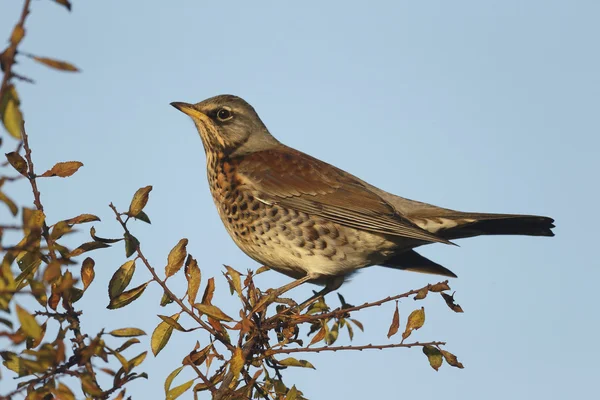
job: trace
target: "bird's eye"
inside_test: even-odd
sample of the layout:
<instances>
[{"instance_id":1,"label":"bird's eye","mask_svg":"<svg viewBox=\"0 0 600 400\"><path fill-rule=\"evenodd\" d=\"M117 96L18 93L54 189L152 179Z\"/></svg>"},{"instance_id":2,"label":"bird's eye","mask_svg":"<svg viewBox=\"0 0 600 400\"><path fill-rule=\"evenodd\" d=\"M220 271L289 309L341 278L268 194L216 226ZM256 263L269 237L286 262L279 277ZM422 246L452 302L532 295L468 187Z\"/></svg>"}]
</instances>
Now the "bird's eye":
<instances>
[{"instance_id":1,"label":"bird's eye","mask_svg":"<svg viewBox=\"0 0 600 400\"><path fill-rule=\"evenodd\" d=\"M225 121L231 119L233 116L230 110L229 110L225 108L222 108L218 110L217 114L217 118L221 121Z\"/></svg>"}]
</instances>

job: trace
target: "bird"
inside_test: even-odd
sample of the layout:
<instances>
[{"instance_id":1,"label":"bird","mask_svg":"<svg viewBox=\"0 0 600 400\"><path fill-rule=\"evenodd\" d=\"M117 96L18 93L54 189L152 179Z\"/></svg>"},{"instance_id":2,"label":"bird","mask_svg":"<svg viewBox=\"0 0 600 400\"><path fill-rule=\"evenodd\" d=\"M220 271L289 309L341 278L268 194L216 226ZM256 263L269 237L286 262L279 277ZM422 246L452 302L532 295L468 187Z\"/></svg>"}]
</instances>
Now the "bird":
<instances>
[{"instance_id":1,"label":"bird","mask_svg":"<svg viewBox=\"0 0 600 400\"><path fill-rule=\"evenodd\" d=\"M419 246L436 243L453 245L453 240L483 235L510 235L553 236L554 220L545 216L462 212L404 198L382 190L341 169L281 143L269 131L253 107L242 98L232 95L218 95L197 103L173 102L172 106L191 117L199 133L206 155L208 184L221 220L232 239L243 252L259 263L295 279L281 288L279 295L307 281L324 286L323 293L336 290L358 270L375 265L396 269L452 277L458 277L450 270L413 250Z\"/></svg>"}]
</instances>

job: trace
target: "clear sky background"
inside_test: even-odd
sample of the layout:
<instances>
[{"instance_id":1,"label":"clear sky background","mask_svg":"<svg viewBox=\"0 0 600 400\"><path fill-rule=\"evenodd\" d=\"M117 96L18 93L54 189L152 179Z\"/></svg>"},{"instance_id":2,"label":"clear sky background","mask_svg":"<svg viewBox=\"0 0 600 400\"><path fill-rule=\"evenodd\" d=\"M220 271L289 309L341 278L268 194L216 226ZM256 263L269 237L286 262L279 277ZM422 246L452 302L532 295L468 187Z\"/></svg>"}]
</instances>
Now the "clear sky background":
<instances>
[{"instance_id":1,"label":"clear sky background","mask_svg":"<svg viewBox=\"0 0 600 400\"><path fill-rule=\"evenodd\" d=\"M432 370L420 349L335 353L306 356L318 369L285 370L286 383L298 385L310 399L418 398L429 399L577 398L592 395L598 379L600 320L597 308L600 271L597 249L600 157L600 58L598 48L600 4L596 1L490 1L286 2L148 1L74 1L72 14L50 1L34 1L22 50L73 62L84 71L80 74L59 73L23 59L16 71L36 78L37 85L18 84L36 166L41 171L58 161L81 160L86 166L70 179L42 182L41 191L50 222L90 211L103 219L95 226L101 236L119 236L121 231L107 205L112 201L125 211L135 190L144 185L154 185L147 211L153 223L131 226L152 263L162 270L169 250L182 236L190 239L188 250L199 259L204 278L217 275L217 295L226 312L237 310L221 275L222 263L244 270L258 266L235 246L220 223L207 186L202 145L191 120L168 105L173 101L196 102L224 92L239 95L252 104L273 134L284 143L336 165L390 192L446 207L469 211L528 213L552 216L557 225L555 238L491 237L460 241L461 248L432 244L422 252L460 275L450 283L465 314L453 314L437 296L425 301L427 321L414 340L447 340L447 349L457 355L467 368ZM150 333L160 321L155 315L176 312L158 307L161 292L153 286L134 304L119 311L106 311L108 279L125 260L121 245L96 253L96 279L86 296L83 328L88 332L138 325ZM437 281L436 277L371 267L340 289L350 304L374 300ZM198 337L176 332L166 350L142 364L151 379L133 383L127 392L137 398L162 398L164 379L180 362ZM354 316L366 325L366 333L357 333L354 344L391 343L385 336L394 310L392 304ZM7 38L20 10L21 1L3 1L0 6L0 38ZM290 278L274 273L262 274L257 281L265 288L288 283ZM31 195L26 185L12 185L8 193L21 201ZM401 302L401 322L421 303ZM304 299L314 287L309 285L293 292L294 299ZM173 290L183 294L185 285L181 276ZM134 282L148 279L140 265ZM6 140L3 152L12 151L13 142ZM6 222L8 213L1 206L0 217ZM137 350L149 347L147 336ZM4 377L1 387L13 383Z\"/></svg>"}]
</instances>

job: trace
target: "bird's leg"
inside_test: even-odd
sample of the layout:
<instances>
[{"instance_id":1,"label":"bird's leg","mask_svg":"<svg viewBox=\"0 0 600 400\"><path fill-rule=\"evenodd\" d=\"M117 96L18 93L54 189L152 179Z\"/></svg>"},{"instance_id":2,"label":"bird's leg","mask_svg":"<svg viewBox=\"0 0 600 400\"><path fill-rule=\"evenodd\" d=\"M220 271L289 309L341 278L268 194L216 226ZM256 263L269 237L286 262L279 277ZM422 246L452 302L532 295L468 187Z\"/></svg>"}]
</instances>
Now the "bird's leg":
<instances>
[{"instance_id":1,"label":"bird's leg","mask_svg":"<svg viewBox=\"0 0 600 400\"><path fill-rule=\"evenodd\" d=\"M317 276L309 273L305 276L301 278L291 282L273 291L266 296L263 297L254 308L252 312L258 312L262 310L267 304L272 302L275 299L279 297L283 294L310 280L314 280Z\"/></svg>"},{"instance_id":2,"label":"bird's leg","mask_svg":"<svg viewBox=\"0 0 600 400\"><path fill-rule=\"evenodd\" d=\"M326 287L321 290L296 307L292 307L292 309L297 309L299 313L300 312L315 302L322 297L323 297L328 294L334 290L326 286Z\"/></svg>"}]
</instances>

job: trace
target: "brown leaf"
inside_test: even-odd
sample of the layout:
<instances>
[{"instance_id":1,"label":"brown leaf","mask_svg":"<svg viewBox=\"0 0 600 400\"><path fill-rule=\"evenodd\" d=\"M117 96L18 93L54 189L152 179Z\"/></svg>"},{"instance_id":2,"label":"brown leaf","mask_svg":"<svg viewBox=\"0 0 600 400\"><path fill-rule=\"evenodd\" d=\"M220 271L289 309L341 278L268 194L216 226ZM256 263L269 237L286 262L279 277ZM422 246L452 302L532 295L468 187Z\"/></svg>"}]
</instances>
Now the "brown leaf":
<instances>
[{"instance_id":1,"label":"brown leaf","mask_svg":"<svg viewBox=\"0 0 600 400\"><path fill-rule=\"evenodd\" d=\"M70 4L69 0L53 0L56 2L61 5L62 5L68 9L70 12L71 10L71 2Z\"/></svg>"},{"instance_id":2,"label":"brown leaf","mask_svg":"<svg viewBox=\"0 0 600 400\"><path fill-rule=\"evenodd\" d=\"M441 352L447 363L452 366L455 367L462 369L464 368L463 364L458 361L456 356L453 354L447 351L443 350L441 350Z\"/></svg>"},{"instance_id":3,"label":"brown leaf","mask_svg":"<svg viewBox=\"0 0 600 400\"><path fill-rule=\"evenodd\" d=\"M456 304L454 301L454 293L451 295L441 292L440 294L444 299L449 308L458 313L462 313L464 312L460 305Z\"/></svg>"},{"instance_id":4,"label":"brown leaf","mask_svg":"<svg viewBox=\"0 0 600 400\"><path fill-rule=\"evenodd\" d=\"M152 186L146 186L137 190L130 204L128 215L134 217L138 215L143 209L146 205L149 199L149 194L152 189Z\"/></svg>"},{"instance_id":5,"label":"brown leaf","mask_svg":"<svg viewBox=\"0 0 600 400\"><path fill-rule=\"evenodd\" d=\"M0 101L0 118L9 134L16 139L21 139L21 131L23 123L23 116L19 107L20 101L17 92L13 85L9 85L5 91L4 96Z\"/></svg>"},{"instance_id":6,"label":"brown leaf","mask_svg":"<svg viewBox=\"0 0 600 400\"><path fill-rule=\"evenodd\" d=\"M103 242L101 243L111 244L116 243L122 240L124 240L124 238L113 239L103 238L96 236L96 231L93 225L90 229L90 235L94 241Z\"/></svg>"},{"instance_id":7,"label":"brown leaf","mask_svg":"<svg viewBox=\"0 0 600 400\"><path fill-rule=\"evenodd\" d=\"M414 300L420 300L426 298L427 295L429 290L428 289L427 287L420 289L414 298Z\"/></svg>"},{"instance_id":8,"label":"brown leaf","mask_svg":"<svg viewBox=\"0 0 600 400\"><path fill-rule=\"evenodd\" d=\"M49 170L40 175L42 177L52 177L56 176L61 177L68 177L74 174L84 164L78 161L70 161L68 162L60 162L56 164Z\"/></svg>"},{"instance_id":9,"label":"brown leaf","mask_svg":"<svg viewBox=\"0 0 600 400\"><path fill-rule=\"evenodd\" d=\"M390 324L389 330L387 335L388 339L392 336L396 334L399 328L399 316L398 301L396 301L396 305L391 325Z\"/></svg>"},{"instance_id":10,"label":"brown leaf","mask_svg":"<svg viewBox=\"0 0 600 400\"><path fill-rule=\"evenodd\" d=\"M233 288L241 298L242 297L241 278L240 279L241 274L230 266L225 265L226 270L227 268L227 273L230 277L232 281Z\"/></svg>"},{"instance_id":11,"label":"brown leaf","mask_svg":"<svg viewBox=\"0 0 600 400\"><path fill-rule=\"evenodd\" d=\"M13 29L13 31L11 35L10 41L13 46L19 44L23 38L25 34L25 30L24 29L21 25L17 24Z\"/></svg>"},{"instance_id":12,"label":"brown leaf","mask_svg":"<svg viewBox=\"0 0 600 400\"><path fill-rule=\"evenodd\" d=\"M19 153L15 152L10 152L5 154L8 161L13 168L23 176L27 177L28 166L26 161Z\"/></svg>"},{"instance_id":13,"label":"brown leaf","mask_svg":"<svg viewBox=\"0 0 600 400\"><path fill-rule=\"evenodd\" d=\"M205 304L210 305L212 300L215 288L214 279L212 277L208 279L206 288L205 289L202 299L202 304Z\"/></svg>"},{"instance_id":14,"label":"brown leaf","mask_svg":"<svg viewBox=\"0 0 600 400\"><path fill-rule=\"evenodd\" d=\"M187 292L189 304L193 306L195 302L201 281L201 272L199 268L196 260L190 255L188 255L188 259L186 260L185 273L188 284Z\"/></svg>"},{"instance_id":15,"label":"brown leaf","mask_svg":"<svg viewBox=\"0 0 600 400\"><path fill-rule=\"evenodd\" d=\"M113 275L109 283L109 298L114 298L120 295L126 288L129 284L132 278L135 271L135 260L131 260L124 263Z\"/></svg>"},{"instance_id":16,"label":"brown leaf","mask_svg":"<svg viewBox=\"0 0 600 400\"><path fill-rule=\"evenodd\" d=\"M228 322L233 321L233 319L227 315L221 310L217 307L213 305L197 303L193 306L200 312L215 319Z\"/></svg>"},{"instance_id":17,"label":"brown leaf","mask_svg":"<svg viewBox=\"0 0 600 400\"><path fill-rule=\"evenodd\" d=\"M121 308L129 304L134 301L142 295L148 284L148 282L133 289L124 292L117 296L118 297L111 298L109 305L106 307L109 309L116 309Z\"/></svg>"},{"instance_id":18,"label":"brown leaf","mask_svg":"<svg viewBox=\"0 0 600 400\"><path fill-rule=\"evenodd\" d=\"M410 336L413 330L416 330L423 326L425 321L425 316L424 307L421 307L421 309L415 310L409 315L405 329L404 333L402 335L403 340Z\"/></svg>"},{"instance_id":19,"label":"brown leaf","mask_svg":"<svg viewBox=\"0 0 600 400\"><path fill-rule=\"evenodd\" d=\"M172 334L174 327L163 321L158 325L153 332L151 340L151 348L154 355L157 356L160 352L167 344ZM179 319L179 314L176 314L170 317L176 321Z\"/></svg>"},{"instance_id":20,"label":"brown leaf","mask_svg":"<svg viewBox=\"0 0 600 400\"><path fill-rule=\"evenodd\" d=\"M63 71L70 72L79 72L79 69L73 65L67 62L44 57L33 56L32 58L36 61L49 67Z\"/></svg>"},{"instance_id":21,"label":"brown leaf","mask_svg":"<svg viewBox=\"0 0 600 400\"><path fill-rule=\"evenodd\" d=\"M314 344L319 342L325 338L326 331L325 327L322 327L312 339L308 346L308 347Z\"/></svg>"},{"instance_id":22,"label":"brown leaf","mask_svg":"<svg viewBox=\"0 0 600 400\"><path fill-rule=\"evenodd\" d=\"M93 259L89 257L87 257L82 264L81 272L81 276L84 287L84 291L86 290L93 280L95 276L94 267L95 263Z\"/></svg>"},{"instance_id":23,"label":"brown leaf","mask_svg":"<svg viewBox=\"0 0 600 400\"><path fill-rule=\"evenodd\" d=\"M442 354L439 349L429 345L423 347L423 352L427 357L432 368L436 370L437 371L441 366L443 362Z\"/></svg>"},{"instance_id":24,"label":"brown leaf","mask_svg":"<svg viewBox=\"0 0 600 400\"><path fill-rule=\"evenodd\" d=\"M120 328L122 329L117 329L110 332L108 333L111 335L115 337L133 337L146 335L146 333L142 330L138 328Z\"/></svg>"},{"instance_id":25,"label":"brown leaf","mask_svg":"<svg viewBox=\"0 0 600 400\"><path fill-rule=\"evenodd\" d=\"M96 221L100 221L100 218L95 215L89 214L82 214L78 216L64 221L70 225L78 224Z\"/></svg>"},{"instance_id":26,"label":"brown leaf","mask_svg":"<svg viewBox=\"0 0 600 400\"><path fill-rule=\"evenodd\" d=\"M450 289L449 285L445 282L442 282L431 286L429 290L432 292L439 292L447 290L451 290Z\"/></svg>"},{"instance_id":27,"label":"brown leaf","mask_svg":"<svg viewBox=\"0 0 600 400\"><path fill-rule=\"evenodd\" d=\"M189 239L183 238L176 244L170 252L168 256L168 262L165 268L165 274L167 278L177 273L183 265L187 253L186 248Z\"/></svg>"}]
</instances>

